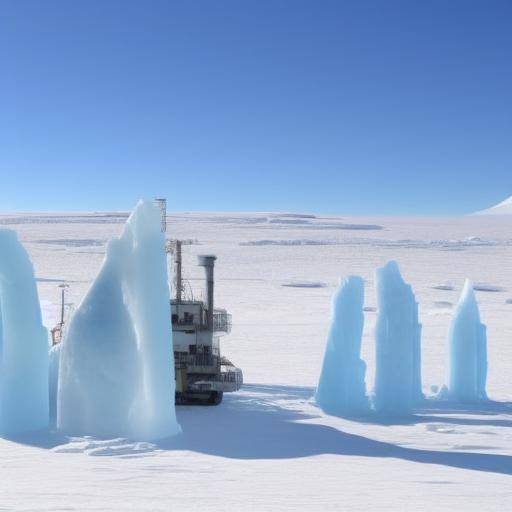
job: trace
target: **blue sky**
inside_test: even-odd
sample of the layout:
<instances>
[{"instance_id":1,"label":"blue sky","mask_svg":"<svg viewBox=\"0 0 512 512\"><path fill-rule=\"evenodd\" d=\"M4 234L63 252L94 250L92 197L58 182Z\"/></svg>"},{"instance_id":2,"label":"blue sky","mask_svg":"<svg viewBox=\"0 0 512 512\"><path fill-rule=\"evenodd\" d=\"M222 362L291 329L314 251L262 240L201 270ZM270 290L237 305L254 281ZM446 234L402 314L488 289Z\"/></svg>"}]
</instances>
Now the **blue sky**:
<instances>
[{"instance_id":1,"label":"blue sky","mask_svg":"<svg viewBox=\"0 0 512 512\"><path fill-rule=\"evenodd\" d=\"M0 210L110 210L131 208L139 197L167 196L171 210L266 210L353 214L440 214L463 213L488 206L512 194L512 3L508 0L379 0L181 0L102 0L74 1L4 0L0 5Z\"/></svg>"}]
</instances>

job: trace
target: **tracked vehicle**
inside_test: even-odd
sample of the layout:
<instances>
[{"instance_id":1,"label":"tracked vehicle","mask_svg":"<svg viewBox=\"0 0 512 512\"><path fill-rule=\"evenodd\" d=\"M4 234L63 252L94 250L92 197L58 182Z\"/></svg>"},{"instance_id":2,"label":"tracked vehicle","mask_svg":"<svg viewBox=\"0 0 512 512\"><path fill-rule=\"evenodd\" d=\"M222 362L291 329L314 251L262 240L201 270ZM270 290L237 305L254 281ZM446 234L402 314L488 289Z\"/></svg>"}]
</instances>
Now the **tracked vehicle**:
<instances>
[{"instance_id":1,"label":"tracked vehicle","mask_svg":"<svg viewBox=\"0 0 512 512\"><path fill-rule=\"evenodd\" d=\"M183 242L179 240L166 240L166 252L170 269L168 275L174 281L169 288L175 291L175 296L171 300L171 310L176 386L176 404L193 404L218 405L222 400L224 392L233 392L239 390L243 383L243 372L220 354L220 337L231 332L231 316L226 310L214 307L214 268L216 255L198 255L198 265L205 269L205 300L196 299L190 286L185 287L182 272L182 250ZM162 231L166 233L166 199L154 199L161 211Z\"/></svg>"},{"instance_id":2,"label":"tracked vehicle","mask_svg":"<svg viewBox=\"0 0 512 512\"><path fill-rule=\"evenodd\" d=\"M223 309L214 308L214 264L216 257L212 255L198 256L198 264L205 268L206 284L206 301L197 300L193 297L184 300L181 273L181 241L176 241L172 244L175 257L176 281L176 296L171 301L171 311L176 381L176 404L199 403L216 405L220 403L224 392L231 392L239 390L243 381L242 371L220 354L220 337L231 332L231 315Z\"/></svg>"}]
</instances>

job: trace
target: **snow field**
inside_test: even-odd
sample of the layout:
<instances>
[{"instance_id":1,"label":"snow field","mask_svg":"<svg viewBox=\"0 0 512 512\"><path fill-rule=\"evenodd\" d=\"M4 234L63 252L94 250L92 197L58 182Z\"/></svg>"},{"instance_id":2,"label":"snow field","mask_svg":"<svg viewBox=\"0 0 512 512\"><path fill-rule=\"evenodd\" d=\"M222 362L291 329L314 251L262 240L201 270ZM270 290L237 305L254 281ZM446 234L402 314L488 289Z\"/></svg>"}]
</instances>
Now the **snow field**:
<instances>
[{"instance_id":1,"label":"snow field","mask_svg":"<svg viewBox=\"0 0 512 512\"><path fill-rule=\"evenodd\" d=\"M105 439L60 435L0 440L0 476L1 506L8 510L169 510L171 498L175 507L190 510L337 510L498 511L511 509L512 437L511 385L512 363L512 281L512 222L503 217L429 218L305 218L306 224L269 223L267 219L284 218L277 214L182 214L169 217L169 236L194 241L184 249L184 271L193 289L201 289L203 277L195 262L197 253L216 253L216 303L233 314L233 332L222 341L222 352L243 369L247 385L238 393L227 395L220 408L177 407L177 418L184 431L172 441L142 444L117 437ZM340 277L356 274L365 280L364 326L360 358L367 362L366 387L370 392L375 378L375 331L377 299L373 270L395 259L405 281L413 286L422 330L422 364L423 392L427 395L445 382L449 330L453 311L466 277L485 285L476 293L482 322L487 325L489 403L469 407L447 402L431 403L399 421L357 421L328 416L315 405L314 396L329 329L329 304ZM8 215L9 228L15 229L33 261L48 325L52 327L50 304L59 304L58 282L70 282L68 301L78 305L98 272L105 253L104 241L119 235L127 216L96 214ZM330 240L328 245L300 244L241 245L260 240ZM329 224L378 225L383 229L363 230L332 228ZM324 283L323 287L289 287L282 283ZM89 239L100 243L83 245Z\"/></svg>"}]
</instances>

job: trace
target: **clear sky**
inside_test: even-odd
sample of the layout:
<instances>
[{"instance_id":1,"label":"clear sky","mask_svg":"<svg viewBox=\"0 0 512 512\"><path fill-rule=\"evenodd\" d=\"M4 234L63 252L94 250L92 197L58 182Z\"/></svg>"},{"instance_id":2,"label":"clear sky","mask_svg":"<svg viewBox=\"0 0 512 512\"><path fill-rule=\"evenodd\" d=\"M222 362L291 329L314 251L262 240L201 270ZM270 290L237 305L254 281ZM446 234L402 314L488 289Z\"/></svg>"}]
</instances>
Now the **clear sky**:
<instances>
[{"instance_id":1,"label":"clear sky","mask_svg":"<svg viewBox=\"0 0 512 512\"><path fill-rule=\"evenodd\" d=\"M263 210L363 214L429 214L462 213L483 208L512 195L512 2L508 0L147 0L2 0L0 8L0 210L110 210L131 208L139 197L167 196L171 210Z\"/></svg>"}]
</instances>

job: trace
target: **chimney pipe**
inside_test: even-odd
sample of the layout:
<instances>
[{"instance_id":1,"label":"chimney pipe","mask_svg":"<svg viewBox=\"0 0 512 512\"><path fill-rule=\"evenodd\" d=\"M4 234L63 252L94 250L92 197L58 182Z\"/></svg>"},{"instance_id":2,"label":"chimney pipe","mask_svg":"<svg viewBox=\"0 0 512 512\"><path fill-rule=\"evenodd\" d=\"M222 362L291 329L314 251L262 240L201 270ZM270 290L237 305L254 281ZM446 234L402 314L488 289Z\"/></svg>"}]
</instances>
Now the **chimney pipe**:
<instances>
[{"instance_id":1,"label":"chimney pipe","mask_svg":"<svg viewBox=\"0 0 512 512\"><path fill-rule=\"evenodd\" d=\"M213 330L214 297L214 263L217 257L213 255L199 255L198 258L198 265L205 268L206 287L207 299L207 323L208 329Z\"/></svg>"}]
</instances>

